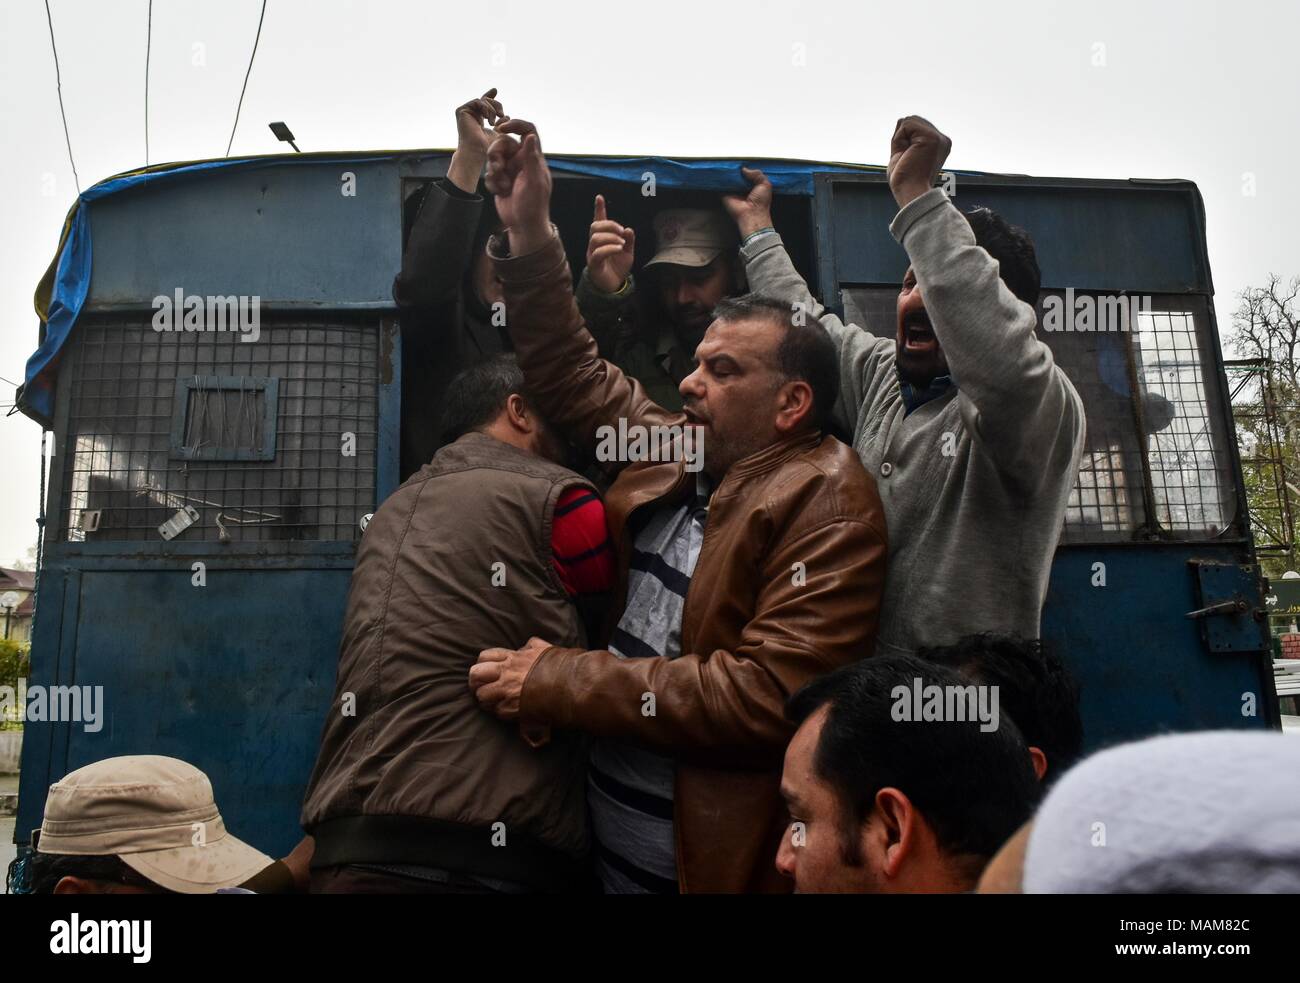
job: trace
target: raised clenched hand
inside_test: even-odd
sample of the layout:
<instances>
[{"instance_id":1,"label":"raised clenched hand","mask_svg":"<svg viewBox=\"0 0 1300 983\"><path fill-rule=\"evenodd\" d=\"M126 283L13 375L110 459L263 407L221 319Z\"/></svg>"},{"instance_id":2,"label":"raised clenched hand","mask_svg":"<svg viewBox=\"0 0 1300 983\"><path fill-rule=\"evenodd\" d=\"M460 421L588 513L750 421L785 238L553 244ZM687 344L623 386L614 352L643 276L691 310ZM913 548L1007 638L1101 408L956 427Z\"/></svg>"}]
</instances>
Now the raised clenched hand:
<instances>
[{"instance_id":1,"label":"raised clenched hand","mask_svg":"<svg viewBox=\"0 0 1300 983\"><path fill-rule=\"evenodd\" d=\"M938 175L951 149L951 140L928 121L918 116L908 116L898 121L891 142L891 153L887 173L890 188L900 208L934 187Z\"/></svg>"}]
</instances>

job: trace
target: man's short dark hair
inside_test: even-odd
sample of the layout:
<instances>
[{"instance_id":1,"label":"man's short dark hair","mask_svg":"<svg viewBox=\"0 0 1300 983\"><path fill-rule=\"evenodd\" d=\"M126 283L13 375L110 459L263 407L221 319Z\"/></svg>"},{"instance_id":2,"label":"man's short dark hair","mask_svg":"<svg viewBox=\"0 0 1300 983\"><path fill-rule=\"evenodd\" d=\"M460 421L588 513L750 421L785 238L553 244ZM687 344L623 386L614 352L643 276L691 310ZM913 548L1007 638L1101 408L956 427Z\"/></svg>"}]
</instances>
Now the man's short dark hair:
<instances>
[{"instance_id":1,"label":"man's short dark hair","mask_svg":"<svg viewBox=\"0 0 1300 983\"><path fill-rule=\"evenodd\" d=\"M835 791L841 807L842 854L846 865L861 864L858 830L871 814L878 791L891 786L904 793L930 825L940 846L953 857L969 863L971 877L1031 815L1041 793L1023 740L1013 720L1000 714L997 729L982 732L980 720L915 721L894 719L895 687L905 687L910 699L916 679L924 686L970 686L970 682L955 671L908 654L872 656L813 680L788 699L785 715L798 726L824 705L829 706L814 756L814 772Z\"/></svg>"},{"instance_id":2,"label":"man's short dark hair","mask_svg":"<svg viewBox=\"0 0 1300 983\"><path fill-rule=\"evenodd\" d=\"M784 381L805 381L812 391L813 401L810 421L817 429L826 430L839 392L839 362L833 341L818 320L805 311L797 311L791 304L754 293L749 293L738 297L723 299L714 309L715 320L734 321L750 319L765 319L779 324L786 330L776 352L776 367Z\"/></svg>"},{"instance_id":3,"label":"man's short dark hair","mask_svg":"<svg viewBox=\"0 0 1300 983\"><path fill-rule=\"evenodd\" d=\"M923 649L918 653L922 658L956 670L979 684L999 686L1000 706L1017 724L1027 744L1043 751L1049 765L1043 781L1049 785L1079 760L1082 753L1083 729L1079 707L1079 686L1066 665L1038 641L1011 634L983 633L963 637L952 645Z\"/></svg>"},{"instance_id":4,"label":"man's short dark hair","mask_svg":"<svg viewBox=\"0 0 1300 983\"><path fill-rule=\"evenodd\" d=\"M491 423L505 408L509 396L517 393L526 397L524 375L514 354L502 354L483 360L461 371L450 382L445 393L441 432L442 441L447 444L472 431L479 430Z\"/></svg>"},{"instance_id":5,"label":"man's short dark hair","mask_svg":"<svg viewBox=\"0 0 1300 983\"><path fill-rule=\"evenodd\" d=\"M116 855L76 855L48 854L35 849L24 859L11 862L8 877L10 890L14 893L45 895L53 894L59 882L66 876L115 884L131 885L161 892L163 889L135 871Z\"/></svg>"},{"instance_id":6,"label":"man's short dark hair","mask_svg":"<svg viewBox=\"0 0 1300 983\"><path fill-rule=\"evenodd\" d=\"M967 212L963 213L975 234L977 244L988 252L999 264L1001 277L1014 295L1031 306L1037 306L1041 285L1041 274L1032 238L1023 228L1012 225L995 212L985 207L977 207Z\"/></svg>"}]
</instances>

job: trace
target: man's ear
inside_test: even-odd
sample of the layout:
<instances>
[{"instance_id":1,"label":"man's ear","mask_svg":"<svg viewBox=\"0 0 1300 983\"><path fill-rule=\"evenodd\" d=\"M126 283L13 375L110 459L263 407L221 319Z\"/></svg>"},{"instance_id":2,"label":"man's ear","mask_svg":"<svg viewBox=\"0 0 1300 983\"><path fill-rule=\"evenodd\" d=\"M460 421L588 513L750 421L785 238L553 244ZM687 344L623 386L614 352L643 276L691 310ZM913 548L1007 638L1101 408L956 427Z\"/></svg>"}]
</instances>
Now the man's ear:
<instances>
[{"instance_id":1,"label":"man's ear","mask_svg":"<svg viewBox=\"0 0 1300 983\"><path fill-rule=\"evenodd\" d=\"M504 414L506 420L511 427L518 432L524 434L531 433L535 426L535 420L531 410L523 396L517 393L512 393L507 397Z\"/></svg>"},{"instance_id":2,"label":"man's ear","mask_svg":"<svg viewBox=\"0 0 1300 983\"><path fill-rule=\"evenodd\" d=\"M814 396L810 385L804 380L795 380L782 385L778 393L778 401L775 427L779 433L788 434L810 423L813 412Z\"/></svg>"},{"instance_id":3,"label":"man's ear","mask_svg":"<svg viewBox=\"0 0 1300 983\"><path fill-rule=\"evenodd\" d=\"M99 893L93 881L75 876L65 876L58 881L54 889L54 894L94 894Z\"/></svg>"},{"instance_id":4,"label":"man's ear","mask_svg":"<svg viewBox=\"0 0 1300 983\"><path fill-rule=\"evenodd\" d=\"M1030 746L1028 749L1031 760L1032 766L1038 780L1041 782L1048 770L1048 759L1042 750L1035 746Z\"/></svg>"},{"instance_id":5,"label":"man's ear","mask_svg":"<svg viewBox=\"0 0 1300 983\"><path fill-rule=\"evenodd\" d=\"M885 841L885 850L881 874L891 881L897 877L909 855L915 848L918 832L916 828L918 814L907 796L898 789L887 787L878 791L875 800L876 811L882 824Z\"/></svg>"}]
</instances>

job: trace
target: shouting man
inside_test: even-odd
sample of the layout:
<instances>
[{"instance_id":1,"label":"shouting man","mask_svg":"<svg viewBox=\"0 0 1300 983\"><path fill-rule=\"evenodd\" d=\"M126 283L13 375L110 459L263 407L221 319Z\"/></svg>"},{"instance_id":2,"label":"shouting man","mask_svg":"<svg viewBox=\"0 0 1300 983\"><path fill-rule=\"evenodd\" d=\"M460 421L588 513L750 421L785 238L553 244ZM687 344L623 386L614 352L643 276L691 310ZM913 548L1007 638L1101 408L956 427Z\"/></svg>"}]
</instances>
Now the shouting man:
<instances>
[{"instance_id":1,"label":"shouting man","mask_svg":"<svg viewBox=\"0 0 1300 983\"><path fill-rule=\"evenodd\" d=\"M911 260L898 296L895 338L880 338L840 321L811 295L771 225L771 183L758 171L745 169L751 193L724 199L746 242L741 251L751 287L819 320L835 343L841 385L833 421L849 434L867 469L876 477L887 519L890 547L890 574L881 611L880 650L909 653L923 646L950 644L977 631L1009 632L1036 639L1053 556L1084 441L1084 411L1077 393L1035 332L1040 273L1030 237L986 208L960 213L935 183L951 142L923 118L908 117L898 122L892 141L887 180L900 210L889 227Z\"/></svg>"},{"instance_id":2,"label":"shouting man","mask_svg":"<svg viewBox=\"0 0 1300 983\"><path fill-rule=\"evenodd\" d=\"M482 705L505 719L519 719L526 732L578 730L595 735L588 788L599 873L607 892L788 891L770 862L787 821L778 790L782 753L794 727L782 712L786 698L807 681L871 653L886 553L884 526L873 482L849 447L822 432L837 391L834 347L820 324L789 317L788 306L751 296L722 303L694 354L700 365L680 384L685 413L672 413L649 399L643 386L600 357L574 301L563 247L549 220L551 178L535 132L521 142L502 136L490 149L488 182L507 232L489 243L503 285L509 326L530 389L547 415L590 451L608 429L678 428L705 442L702 462L682 454L609 462L616 477L606 496L607 521L618 558L616 622L601 649L588 650L534 637L523 649L489 648L470 672L469 682Z\"/></svg>"}]
</instances>

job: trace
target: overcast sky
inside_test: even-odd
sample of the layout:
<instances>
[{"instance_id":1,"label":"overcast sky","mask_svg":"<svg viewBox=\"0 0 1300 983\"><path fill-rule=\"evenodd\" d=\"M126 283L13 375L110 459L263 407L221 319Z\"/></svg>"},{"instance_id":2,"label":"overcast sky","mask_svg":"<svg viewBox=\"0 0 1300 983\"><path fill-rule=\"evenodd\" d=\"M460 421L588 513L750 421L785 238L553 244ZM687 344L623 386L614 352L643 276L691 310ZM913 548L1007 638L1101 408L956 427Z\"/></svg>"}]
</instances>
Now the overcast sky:
<instances>
[{"instance_id":1,"label":"overcast sky","mask_svg":"<svg viewBox=\"0 0 1300 983\"><path fill-rule=\"evenodd\" d=\"M304 151L453 146L453 107L495 84L508 113L536 121L551 151L672 155L769 156L884 163L895 119L913 112L930 118L953 139L950 167L1055 176L1194 179L1204 195L1220 330L1228 331L1237 292L1275 273L1300 274L1300 202L1291 168L1300 160L1296 70L1300 7L1290 0L1019 2L728 2L436 3L417 0L270 0L232 154L278 152L266 122L286 119ZM0 401L6 405L38 338L32 291L55 251L62 221L76 193L61 124L45 9L41 0L0 0L1 185L9 194L0 231ZM262 0L154 0L151 62L150 163L224 155ZM147 0L50 0L72 149L82 188L145 162L144 88ZM35 540L40 428L17 414L0 422L0 445L6 465L0 490L0 566L24 556ZM1257 193L1242 194L1249 173Z\"/></svg>"}]
</instances>

